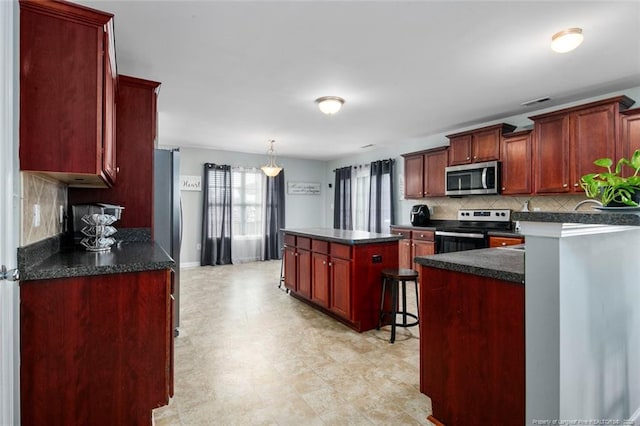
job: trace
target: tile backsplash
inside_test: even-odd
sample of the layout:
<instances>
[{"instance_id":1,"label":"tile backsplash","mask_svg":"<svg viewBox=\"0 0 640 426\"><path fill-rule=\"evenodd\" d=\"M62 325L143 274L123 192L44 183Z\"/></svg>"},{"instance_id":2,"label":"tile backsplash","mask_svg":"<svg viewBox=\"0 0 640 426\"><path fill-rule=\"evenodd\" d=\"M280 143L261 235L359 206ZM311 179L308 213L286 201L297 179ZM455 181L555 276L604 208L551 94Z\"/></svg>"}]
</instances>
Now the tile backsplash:
<instances>
[{"instance_id":1,"label":"tile backsplash","mask_svg":"<svg viewBox=\"0 0 640 426\"><path fill-rule=\"evenodd\" d=\"M426 204L433 209L432 219L447 220L453 220L457 219L457 211L464 208L477 209L510 209L513 211L521 210L525 202L529 201L529 210L540 209L540 211L572 211L575 205L586 197L580 193L575 195L561 195L539 196L526 195L520 196L501 196L497 195L487 196L469 196L460 198L440 197L429 198L422 200L406 200L402 201L403 208L402 209L404 217L400 218L396 221L400 224L408 223L409 219L411 207L416 204Z\"/></svg>"},{"instance_id":2,"label":"tile backsplash","mask_svg":"<svg viewBox=\"0 0 640 426\"><path fill-rule=\"evenodd\" d=\"M20 246L24 246L63 233L63 227L59 219L59 210L62 205L66 215L67 201L67 186L50 178L30 172L21 172L22 190L21 199L22 207ZM39 209L40 221L37 225L34 210Z\"/></svg>"}]
</instances>

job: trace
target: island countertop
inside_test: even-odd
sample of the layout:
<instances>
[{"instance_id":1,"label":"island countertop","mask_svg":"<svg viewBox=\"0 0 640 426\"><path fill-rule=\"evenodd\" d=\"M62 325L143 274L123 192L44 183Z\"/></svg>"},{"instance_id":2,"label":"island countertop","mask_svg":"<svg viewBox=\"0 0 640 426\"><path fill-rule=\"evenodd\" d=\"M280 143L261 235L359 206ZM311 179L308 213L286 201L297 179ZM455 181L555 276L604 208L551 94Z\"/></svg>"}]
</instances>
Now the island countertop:
<instances>
[{"instance_id":1,"label":"island countertop","mask_svg":"<svg viewBox=\"0 0 640 426\"><path fill-rule=\"evenodd\" d=\"M640 211L631 210L607 211L596 211L558 212L518 212L514 211L511 216L512 220L535 222L568 223L604 225L640 226Z\"/></svg>"},{"instance_id":2,"label":"island countertop","mask_svg":"<svg viewBox=\"0 0 640 426\"><path fill-rule=\"evenodd\" d=\"M377 243L386 242L393 242L402 239L402 236L382 233L375 233L363 231L343 230L328 228L306 228L302 229L283 229L283 233L299 236L308 237L321 240L351 245L356 245Z\"/></svg>"},{"instance_id":3,"label":"island countertop","mask_svg":"<svg viewBox=\"0 0 640 426\"><path fill-rule=\"evenodd\" d=\"M425 266L482 276L512 282L521 283L525 283L524 262L524 250L520 250L513 246L505 248L492 248L462 251L425 256L415 258L416 263Z\"/></svg>"}]
</instances>

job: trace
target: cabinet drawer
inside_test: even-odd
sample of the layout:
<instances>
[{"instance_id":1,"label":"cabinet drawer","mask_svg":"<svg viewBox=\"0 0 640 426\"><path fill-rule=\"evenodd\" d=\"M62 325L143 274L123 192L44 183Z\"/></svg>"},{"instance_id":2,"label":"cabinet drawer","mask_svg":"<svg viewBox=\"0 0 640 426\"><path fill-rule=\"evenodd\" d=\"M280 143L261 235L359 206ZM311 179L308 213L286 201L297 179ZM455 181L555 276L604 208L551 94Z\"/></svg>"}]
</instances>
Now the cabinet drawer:
<instances>
[{"instance_id":1,"label":"cabinet drawer","mask_svg":"<svg viewBox=\"0 0 640 426\"><path fill-rule=\"evenodd\" d=\"M350 259L351 257L351 246L347 245L339 244L335 243L331 243L330 248L330 252L331 256L346 259Z\"/></svg>"},{"instance_id":2,"label":"cabinet drawer","mask_svg":"<svg viewBox=\"0 0 640 426\"><path fill-rule=\"evenodd\" d=\"M410 239L411 237L411 230L407 229L399 228L391 228L391 234L396 235L403 235L401 236L405 239Z\"/></svg>"},{"instance_id":3,"label":"cabinet drawer","mask_svg":"<svg viewBox=\"0 0 640 426\"><path fill-rule=\"evenodd\" d=\"M306 237L302 237L298 236L296 240L296 247L309 250L311 249L311 239Z\"/></svg>"},{"instance_id":4,"label":"cabinet drawer","mask_svg":"<svg viewBox=\"0 0 640 426\"><path fill-rule=\"evenodd\" d=\"M289 234L285 234L284 237L284 244L287 246L294 247L296 243L296 237L293 235Z\"/></svg>"},{"instance_id":5,"label":"cabinet drawer","mask_svg":"<svg viewBox=\"0 0 640 426\"><path fill-rule=\"evenodd\" d=\"M512 237L506 237L490 236L489 241L489 245L491 248L496 247L500 247L519 244L524 243L524 238Z\"/></svg>"},{"instance_id":6,"label":"cabinet drawer","mask_svg":"<svg viewBox=\"0 0 640 426\"><path fill-rule=\"evenodd\" d=\"M435 235L434 231L419 231L413 230L412 233L412 239L416 240L427 241L434 241Z\"/></svg>"},{"instance_id":7,"label":"cabinet drawer","mask_svg":"<svg viewBox=\"0 0 640 426\"><path fill-rule=\"evenodd\" d=\"M312 247L312 251L318 253L327 254L329 253L328 248L329 244L327 241L315 240L315 239L311 241Z\"/></svg>"}]
</instances>

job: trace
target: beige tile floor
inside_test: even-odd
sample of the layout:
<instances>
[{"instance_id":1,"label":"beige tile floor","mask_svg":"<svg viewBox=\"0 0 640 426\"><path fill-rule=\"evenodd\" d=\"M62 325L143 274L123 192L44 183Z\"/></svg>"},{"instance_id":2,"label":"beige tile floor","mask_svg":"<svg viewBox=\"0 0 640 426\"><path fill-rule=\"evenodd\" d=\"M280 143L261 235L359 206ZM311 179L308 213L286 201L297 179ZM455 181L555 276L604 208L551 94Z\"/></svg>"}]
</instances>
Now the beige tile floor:
<instances>
[{"instance_id":1,"label":"beige tile floor","mask_svg":"<svg viewBox=\"0 0 640 426\"><path fill-rule=\"evenodd\" d=\"M182 271L180 336L175 340L175 394L169 405L154 411L155 425L399 425L430 425L426 418L431 412L431 403L428 397L419 392L419 347L418 328L398 329L396 343L388 344L389 327L360 334L277 289L280 270L280 261L270 261L224 266L191 268Z\"/></svg>"}]
</instances>

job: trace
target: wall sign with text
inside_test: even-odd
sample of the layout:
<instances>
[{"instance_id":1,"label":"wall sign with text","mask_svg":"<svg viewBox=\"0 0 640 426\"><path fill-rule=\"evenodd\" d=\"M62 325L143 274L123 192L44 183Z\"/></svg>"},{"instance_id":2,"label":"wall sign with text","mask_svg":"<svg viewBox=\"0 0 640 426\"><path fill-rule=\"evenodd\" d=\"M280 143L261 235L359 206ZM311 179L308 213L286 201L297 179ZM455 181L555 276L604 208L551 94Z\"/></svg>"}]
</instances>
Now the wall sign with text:
<instances>
[{"instance_id":1,"label":"wall sign with text","mask_svg":"<svg viewBox=\"0 0 640 426\"><path fill-rule=\"evenodd\" d=\"M313 182L287 182L287 193L290 195L319 195L321 191L321 184Z\"/></svg>"},{"instance_id":2,"label":"wall sign with text","mask_svg":"<svg viewBox=\"0 0 640 426\"><path fill-rule=\"evenodd\" d=\"M201 182L201 176L180 175L180 190L185 191L202 191Z\"/></svg>"}]
</instances>

